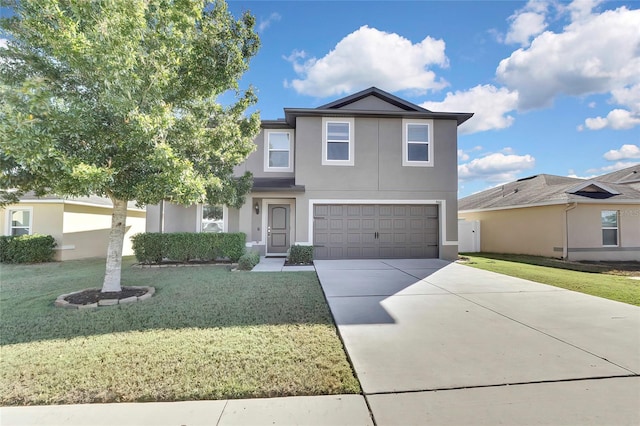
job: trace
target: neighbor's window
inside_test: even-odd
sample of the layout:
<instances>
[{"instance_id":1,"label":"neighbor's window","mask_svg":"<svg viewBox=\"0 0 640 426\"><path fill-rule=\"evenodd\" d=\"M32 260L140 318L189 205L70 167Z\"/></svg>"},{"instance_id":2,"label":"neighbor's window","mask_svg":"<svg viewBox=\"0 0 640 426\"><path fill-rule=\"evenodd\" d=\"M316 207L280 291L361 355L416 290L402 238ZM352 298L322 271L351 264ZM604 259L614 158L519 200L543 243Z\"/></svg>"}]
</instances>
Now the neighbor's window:
<instances>
[{"instance_id":1,"label":"neighbor's window","mask_svg":"<svg viewBox=\"0 0 640 426\"><path fill-rule=\"evenodd\" d=\"M433 166L433 153L432 128L433 124L431 120L403 120L403 166Z\"/></svg>"},{"instance_id":2,"label":"neighbor's window","mask_svg":"<svg viewBox=\"0 0 640 426\"><path fill-rule=\"evenodd\" d=\"M204 232L219 233L224 232L224 210L223 206L215 205L202 205L202 214L201 231Z\"/></svg>"},{"instance_id":3,"label":"neighbor's window","mask_svg":"<svg viewBox=\"0 0 640 426\"><path fill-rule=\"evenodd\" d=\"M353 131L354 119L335 119L325 118L323 121L323 152L322 165L354 165L354 138Z\"/></svg>"},{"instance_id":4,"label":"neighbor's window","mask_svg":"<svg viewBox=\"0 0 640 426\"><path fill-rule=\"evenodd\" d=\"M267 131L266 134L265 161L265 171L275 171L288 172L293 171L292 162L292 135L290 132L274 131Z\"/></svg>"},{"instance_id":5,"label":"neighbor's window","mask_svg":"<svg viewBox=\"0 0 640 426\"><path fill-rule=\"evenodd\" d=\"M606 210L601 212L602 240L603 246L618 246L619 244L618 238L619 234L618 219L618 211L612 211Z\"/></svg>"},{"instance_id":6,"label":"neighbor's window","mask_svg":"<svg viewBox=\"0 0 640 426\"><path fill-rule=\"evenodd\" d=\"M12 236L31 235L32 217L32 209L13 209L8 211L9 221L9 235Z\"/></svg>"}]
</instances>

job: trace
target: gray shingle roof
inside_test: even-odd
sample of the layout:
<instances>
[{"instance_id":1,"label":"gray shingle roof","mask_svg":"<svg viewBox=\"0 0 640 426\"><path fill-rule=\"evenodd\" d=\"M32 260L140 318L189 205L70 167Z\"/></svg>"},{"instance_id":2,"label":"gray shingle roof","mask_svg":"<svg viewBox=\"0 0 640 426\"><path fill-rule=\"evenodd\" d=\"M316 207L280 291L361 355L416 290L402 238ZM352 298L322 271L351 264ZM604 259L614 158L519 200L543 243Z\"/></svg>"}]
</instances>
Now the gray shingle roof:
<instances>
[{"instance_id":1,"label":"gray shingle roof","mask_svg":"<svg viewBox=\"0 0 640 426\"><path fill-rule=\"evenodd\" d=\"M567 203L586 201L595 202L626 201L640 202L640 163L621 170L590 179L583 179L544 174L537 175L521 179L462 198L458 203L459 210L497 209L518 206Z\"/></svg>"}]
</instances>

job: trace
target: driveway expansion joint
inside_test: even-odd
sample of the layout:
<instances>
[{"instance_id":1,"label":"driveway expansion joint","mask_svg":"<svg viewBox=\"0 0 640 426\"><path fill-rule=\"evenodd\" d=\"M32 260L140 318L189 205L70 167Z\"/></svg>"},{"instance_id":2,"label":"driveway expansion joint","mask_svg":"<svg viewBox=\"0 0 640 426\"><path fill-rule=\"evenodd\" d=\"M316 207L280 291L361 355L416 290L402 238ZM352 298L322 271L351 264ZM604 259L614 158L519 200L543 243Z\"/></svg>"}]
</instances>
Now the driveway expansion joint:
<instances>
[{"instance_id":1,"label":"driveway expansion joint","mask_svg":"<svg viewBox=\"0 0 640 426\"><path fill-rule=\"evenodd\" d=\"M561 383L575 382L597 380L601 380L627 378L640 378L640 374L624 374L622 375L615 375L599 376L551 380L545 380L521 382L514 382L498 384L464 386L435 388L429 388L413 390L393 391L369 392L363 392L364 396L404 394L409 394L427 392L435 392L459 390L472 389L495 388L513 386L533 385L538 384Z\"/></svg>"}]
</instances>

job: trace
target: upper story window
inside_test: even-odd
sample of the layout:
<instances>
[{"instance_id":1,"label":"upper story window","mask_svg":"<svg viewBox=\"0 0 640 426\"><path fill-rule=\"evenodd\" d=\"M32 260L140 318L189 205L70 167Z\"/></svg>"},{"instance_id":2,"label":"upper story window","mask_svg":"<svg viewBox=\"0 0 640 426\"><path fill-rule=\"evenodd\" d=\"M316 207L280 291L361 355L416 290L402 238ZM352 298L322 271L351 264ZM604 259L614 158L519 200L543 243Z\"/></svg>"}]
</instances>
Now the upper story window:
<instances>
[{"instance_id":1,"label":"upper story window","mask_svg":"<svg viewBox=\"0 0 640 426\"><path fill-rule=\"evenodd\" d=\"M7 219L8 227L7 233L9 236L13 236L30 235L32 232L32 208L23 208L21 209L9 209L7 213L8 215L8 221Z\"/></svg>"},{"instance_id":2,"label":"upper story window","mask_svg":"<svg viewBox=\"0 0 640 426\"><path fill-rule=\"evenodd\" d=\"M322 165L335 165L354 166L354 118L341 119L324 117L323 120L323 128Z\"/></svg>"},{"instance_id":3,"label":"upper story window","mask_svg":"<svg viewBox=\"0 0 640 426\"><path fill-rule=\"evenodd\" d=\"M429 167L433 166L433 120L411 120L403 119L403 166Z\"/></svg>"},{"instance_id":4,"label":"upper story window","mask_svg":"<svg viewBox=\"0 0 640 426\"><path fill-rule=\"evenodd\" d=\"M610 210L601 211L602 242L602 246L619 246L619 240L618 211Z\"/></svg>"},{"instance_id":5,"label":"upper story window","mask_svg":"<svg viewBox=\"0 0 640 426\"><path fill-rule=\"evenodd\" d=\"M265 133L265 149L264 170L266 171L279 172L293 172L293 136L291 131L267 130Z\"/></svg>"},{"instance_id":6,"label":"upper story window","mask_svg":"<svg viewBox=\"0 0 640 426\"><path fill-rule=\"evenodd\" d=\"M217 233L221 233L226 231L225 218L225 210L224 206L218 205L201 205L201 225L200 232Z\"/></svg>"}]
</instances>

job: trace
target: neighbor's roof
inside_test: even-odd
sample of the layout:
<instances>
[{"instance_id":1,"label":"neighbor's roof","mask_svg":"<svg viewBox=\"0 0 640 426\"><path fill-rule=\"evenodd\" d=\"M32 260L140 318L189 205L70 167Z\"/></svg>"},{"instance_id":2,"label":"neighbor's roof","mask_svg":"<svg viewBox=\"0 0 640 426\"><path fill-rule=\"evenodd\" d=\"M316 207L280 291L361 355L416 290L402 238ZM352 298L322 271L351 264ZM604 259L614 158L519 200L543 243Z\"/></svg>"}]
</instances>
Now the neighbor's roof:
<instances>
[{"instance_id":1,"label":"neighbor's roof","mask_svg":"<svg viewBox=\"0 0 640 426\"><path fill-rule=\"evenodd\" d=\"M62 197L55 195L47 195L39 197L32 192L29 192L20 197L20 202L27 203L62 203L93 206L100 207L105 207L112 208L113 204L109 198L96 196L82 197ZM143 208L137 207L135 201L130 201L128 204L128 210L144 210Z\"/></svg>"},{"instance_id":2,"label":"neighbor's roof","mask_svg":"<svg viewBox=\"0 0 640 426\"><path fill-rule=\"evenodd\" d=\"M536 175L525 178L483 191L460 199L458 203L459 211L480 210L490 210L506 208L569 203L578 202L587 202L618 203L623 202L640 203L640 163L633 166L611 173L589 179L583 179L544 174Z\"/></svg>"}]
</instances>

